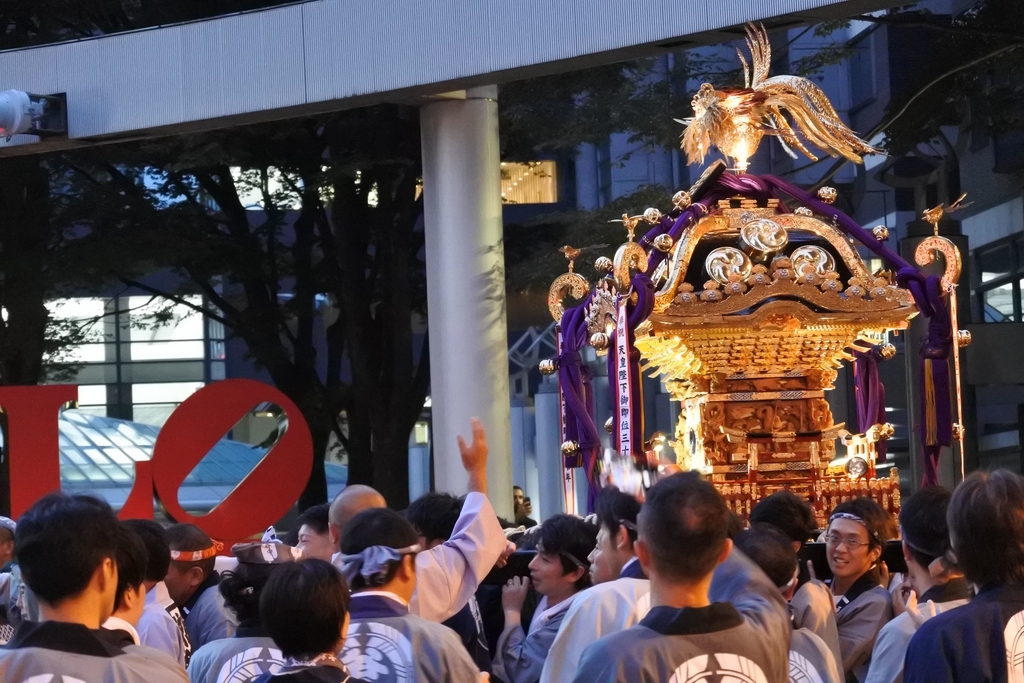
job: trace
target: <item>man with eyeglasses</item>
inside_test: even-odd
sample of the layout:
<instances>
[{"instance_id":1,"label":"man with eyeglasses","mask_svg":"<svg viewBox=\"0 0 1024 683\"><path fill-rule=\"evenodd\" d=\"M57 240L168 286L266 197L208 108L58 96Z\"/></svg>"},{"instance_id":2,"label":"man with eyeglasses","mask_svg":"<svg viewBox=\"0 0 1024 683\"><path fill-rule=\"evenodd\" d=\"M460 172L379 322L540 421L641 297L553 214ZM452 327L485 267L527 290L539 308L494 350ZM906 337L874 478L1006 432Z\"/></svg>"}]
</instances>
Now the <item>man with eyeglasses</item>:
<instances>
[{"instance_id":1,"label":"man with eyeglasses","mask_svg":"<svg viewBox=\"0 0 1024 683\"><path fill-rule=\"evenodd\" d=\"M634 545L637 538L637 518L642 505L635 498L613 487L606 487L596 497L594 509L598 524L597 544L590 554L590 574L593 586L576 597L564 618L546 659L539 683L572 683L583 649L603 636L632 627L647 615L650 608L650 584L636 556Z\"/></svg>"},{"instance_id":2,"label":"man with eyeglasses","mask_svg":"<svg viewBox=\"0 0 1024 683\"><path fill-rule=\"evenodd\" d=\"M493 668L494 676L507 683L535 683L540 677L546 658L564 617L577 593L590 586L590 562L588 557L596 542L597 531L594 526L574 516L559 514L544 521L537 532L537 554L530 563L530 579L513 577L503 589L502 602L505 619L504 629L497 642ZM530 584L542 597L527 631L523 629L521 613Z\"/></svg>"},{"instance_id":3,"label":"man with eyeglasses","mask_svg":"<svg viewBox=\"0 0 1024 683\"><path fill-rule=\"evenodd\" d=\"M910 642L905 663L904 682L909 683L1004 683L1024 680L1024 478L1007 470L972 473L953 493L947 515L953 556L968 582L976 588L977 595L967 604L940 614L922 624Z\"/></svg>"},{"instance_id":4,"label":"man with eyeglasses","mask_svg":"<svg viewBox=\"0 0 1024 683\"><path fill-rule=\"evenodd\" d=\"M828 530L825 536L827 561L833 575L828 583L833 593L837 616L837 623L844 676L862 683L866 680L873 647L879 631L892 617L891 597L887 589L881 586L878 563L885 543L889 538L892 521L888 514L872 499L864 497L851 500L837 506L830 517Z\"/></svg>"}]
</instances>

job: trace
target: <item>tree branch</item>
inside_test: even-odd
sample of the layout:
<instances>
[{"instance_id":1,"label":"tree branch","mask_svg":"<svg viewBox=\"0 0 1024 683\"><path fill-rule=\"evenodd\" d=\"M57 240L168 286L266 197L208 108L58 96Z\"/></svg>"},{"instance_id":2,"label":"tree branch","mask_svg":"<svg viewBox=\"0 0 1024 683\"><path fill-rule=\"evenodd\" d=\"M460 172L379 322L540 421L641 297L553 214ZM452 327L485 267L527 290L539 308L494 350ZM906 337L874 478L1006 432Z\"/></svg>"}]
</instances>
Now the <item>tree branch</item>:
<instances>
[{"instance_id":1,"label":"tree branch","mask_svg":"<svg viewBox=\"0 0 1024 683\"><path fill-rule=\"evenodd\" d=\"M862 15L849 18L853 20L886 25L920 27L955 34L990 37L1005 40L1009 40L1015 43L1024 43L1024 37L1015 34L974 28L966 26L949 25L925 21L893 18L904 15L887 15L876 17L868 15Z\"/></svg>"},{"instance_id":2,"label":"tree branch","mask_svg":"<svg viewBox=\"0 0 1024 683\"><path fill-rule=\"evenodd\" d=\"M166 292L137 281L125 278L119 276L118 279L124 284L128 286L137 288L157 296L187 307L211 319L221 323L230 328L233 328L233 324L227 319L220 315L216 314L204 307L192 303L183 297Z\"/></svg>"},{"instance_id":3,"label":"tree branch","mask_svg":"<svg viewBox=\"0 0 1024 683\"><path fill-rule=\"evenodd\" d=\"M931 88L943 80L955 74L993 58L1002 53L1024 47L1024 43L1004 46L964 64L959 65L941 74L922 87L911 97L904 104L897 112L874 127L864 138L869 141L874 137L887 129L908 110L911 104ZM850 162L844 158L838 160L812 188L816 189L831 180L845 164ZM792 175L810 168L824 161L824 158L786 172L782 175Z\"/></svg>"}]
</instances>

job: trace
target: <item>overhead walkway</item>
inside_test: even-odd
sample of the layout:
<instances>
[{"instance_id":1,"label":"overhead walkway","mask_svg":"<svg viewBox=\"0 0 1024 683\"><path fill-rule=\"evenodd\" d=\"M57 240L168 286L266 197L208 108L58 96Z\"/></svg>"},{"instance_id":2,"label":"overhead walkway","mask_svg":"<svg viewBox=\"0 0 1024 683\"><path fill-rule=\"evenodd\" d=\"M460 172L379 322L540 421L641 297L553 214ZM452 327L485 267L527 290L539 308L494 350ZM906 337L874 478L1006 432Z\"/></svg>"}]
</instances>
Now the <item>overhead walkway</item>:
<instances>
[{"instance_id":1,"label":"overhead walkway","mask_svg":"<svg viewBox=\"0 0 1024 683\"><path fill-rule=\"evenodd\" d=\"M67 93L68 137L41 141L29 135L0 141L0 154L36 153L47 150L297 116L388 101L416 101L465 88L610 63L740 37L743 22L762 21L770 27L828 20L890 6L894 0L744 0L740 2L710 2L706 0L515 0L430 0L318 0L177 25L0 53L0 90L16 89L43 95Z\"/></svg>"}]
</instances>

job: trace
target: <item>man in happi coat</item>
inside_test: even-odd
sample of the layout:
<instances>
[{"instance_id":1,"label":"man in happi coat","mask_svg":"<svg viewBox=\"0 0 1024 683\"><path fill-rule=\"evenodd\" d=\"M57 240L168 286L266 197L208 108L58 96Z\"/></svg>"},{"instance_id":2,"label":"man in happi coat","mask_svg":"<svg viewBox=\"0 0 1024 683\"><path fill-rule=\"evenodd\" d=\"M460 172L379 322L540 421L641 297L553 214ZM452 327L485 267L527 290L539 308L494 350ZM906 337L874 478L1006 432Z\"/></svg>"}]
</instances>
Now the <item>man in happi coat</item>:
<instances>
[{"instance_id":1,"label":"man in happi coat","mask_svg":"<svg viewBox=\"0 0 1024 683\"><path fill-rule=\"evenodd\" d=\"M220 574L215 570L216 558L220 546L198 527L191 524L176 524L167 529L171 560L165 581L169 594L184 615L187 635L194 652L213 640L230 637L235 631L236 623L225 608L223 600L217 587L220 580Z\"/></svg>"},{"instance_id":2,"label":"man in happi coat","mask_svg":"<svg viewBox=\"0 0 1024 683\"><path fill-rule=\"evenodd\" d=\"M415 530L401 515L385 508L375 508L358 513L342 531L342 573L353 593L349 609L350 623L340 657L353 677L373 683L477 683L480 673L457 635L447 627L412 614L409 605L416 588L417 574L415 555L420 551Z\"/></svg>"},{"instance_id":3,"label":"man in happi coat","mask_svg":"<svg viewBox=\"0 0 1024 683\"><path fill-rule=\"evenodd\" d=\"M16 535L20 565L25 582L37 599L41 621L26 621L20 624L11 642L0 650L0 680L21 683L25 681L99 681L163 683L186 683L185 672L167 655L154 649L133 644L115 646L99 628L113 614L118 585L117 559L120 525L113 512L104 501L85 496L71 496L55 493L41 498L19 520Z\"/></svg>"},{"instance_id":4,"label":"man in happi coat","mask_svg":"<svg viewBox=\"0 0 1024 683\"><path fill-rule=\"evenodd\" d=\"M969 583L977 588L977 595L966 604L938 615L923 623L909 643L903 679L908 683L1014 683L1024 680L1024 478L1006 470L974 472L953 492L947 516L953 555Z\"/></svg>"},{"instance_id":5,"label":"man in happi coat","mask_svg":"<svg viewBox=\"0 0 1024 683\"><path fill-rule=\"evenodd\" d=\"M738 534L734 540L735 548L741 551L764 571L769 578L778 588L784 599L790 600L795 593L798 581L798 557L789 540L781 531L767 523L759 523ZM792 627L789 656L789 678L792 683L843 683L844 679L839 668L839 660L822 638L809 629L796 627L795 622Z\"/></svg>"},{"instance_id":6,"label":"man in happi coat","mask_svg":"<svg viewBox=\"0 0 1024 683\"><path fill-rule=\"evenodd\" d=\"M238 562L234 569L223 573L217 588L228 610L232 612L238 625L233 636L209 642L194 653L188 668L190 683L248 683L264 673L275 674L284 662L281 652L265 629L260 617L260 600L265 586L278 567L304 559L302 551L283 543L277 538L274 527L270 527L259 542L236 544L230 550Z\"/></svg>"},{"instance_id":7,"label":"man in happi coat","mask_svg":"<svg viewBox=\"0 0 1024 683\"><path fill-rule=\"evenodd\" d=\"M894 595L894 606L903 604L904 596L909 596L904 611L885 625L879 633L873 649L867 683L902 683L904 664L909 643L918 628L931 617L966 604L970 595L966 580L945 558L950 548L949 531L946 518L950 495L946 489L935 486L922 488L903 502L899 516L903 552L908 570L905 580Z\"/></svg>"},{"instance_id":8,"label":"man in happi coat","mask_svg":"<svg viewBox=\"0 0 1024 683\"><path fill-rule=\"evenodd\" d=\"M142 615L136 628L142 644L167 653L183 667L187 667L192 651L184 624L184 617L170 596L164 581L170 565L170 550L163 526L152 520L125 520L123 524L134 531L141 539L147 551L147 565L144 578L146 590L145 603Z\"/></svg>"},{"instance_id":9,"label":"man in happi coat","mask_svg":"<svg viewBox=\"0 0 1024 683\"><path fill-rule=\"evenodd\" d=\"M599 528L596 546L590 557L590 573L593 586L577 595L562 621L556 637L548 653L540 679L541 683L570 683L573 679L584 649L603 636L629 628L645 617L650 607L650 584L636 556L634 546L637 536L637 518L641 507L636 498L613 487L606 487L597 496L594 509Z\"/></svg>"},{"instance_id":10,"label":"man in happi coat","mask_svg":"<svg viewBox=\"0 0 1024 683\"><path fill-rule=\"evenodd\" d=\"M729 513L723 497L694 471L662 479L649 491L639 517L639 533L635 548L641 564L651 583L651 612L636 626L600 639L585 650L576 677L576 683L624 683L643 680L720 682L783 683L788 677L789 627L781 594L749 589L752 584L771 584L763 572L739 552L734 552L728 535ZM710 590L715 568L729 559L729 566L713 579L719 584L713 594ZM712 602L714 594L731 595L734 602Z\"/></svg>"},{"instance_id":11,"label":"man in happi coat","mask_svg":"<svg viewBox=\"0 0 1024 683\"><path fill-rule=\"evenodd\" d=\"M516 549L506 539L495 513L487 497L486 467L488 452L485 432L479 420L473 420L473 441L468 445L459 437L459 444L463 465L469 475L468 490L459 518L449 539L442 544L424 550L415 556L418 589L410 601L410 612L430 621L442 622L459 613L470 601L486 575ZM339 544L343 541L343 530L352 517L366 509L386 507L386 502L381 494L367 486L349 486L338 495L331 505L329 526L332 539ZM342 570L341 555L337 553L331 561Z\"/></svg>"}]
</instances>

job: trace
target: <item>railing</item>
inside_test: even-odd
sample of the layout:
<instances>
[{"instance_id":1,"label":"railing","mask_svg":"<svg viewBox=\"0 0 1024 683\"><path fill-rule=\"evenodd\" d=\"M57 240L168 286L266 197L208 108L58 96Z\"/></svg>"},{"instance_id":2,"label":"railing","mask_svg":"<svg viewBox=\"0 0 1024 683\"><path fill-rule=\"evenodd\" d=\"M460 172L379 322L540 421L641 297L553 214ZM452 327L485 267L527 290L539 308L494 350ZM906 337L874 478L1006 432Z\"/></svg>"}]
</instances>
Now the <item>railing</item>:
<instances>
[{"instance_id":1,"label":"railing","mask_svg":"<svg viewBox=\"0 0 1024 683\"><path fill-rule=\"evenodd\" d=\"M555 324L553 321L549 326L542 330L534 325L529 328L509 347L509 367L510 393L512 397L529 398L529 374L531 370L535 369L541 359L556 355Z\"/></svg>"}]
</instances>

